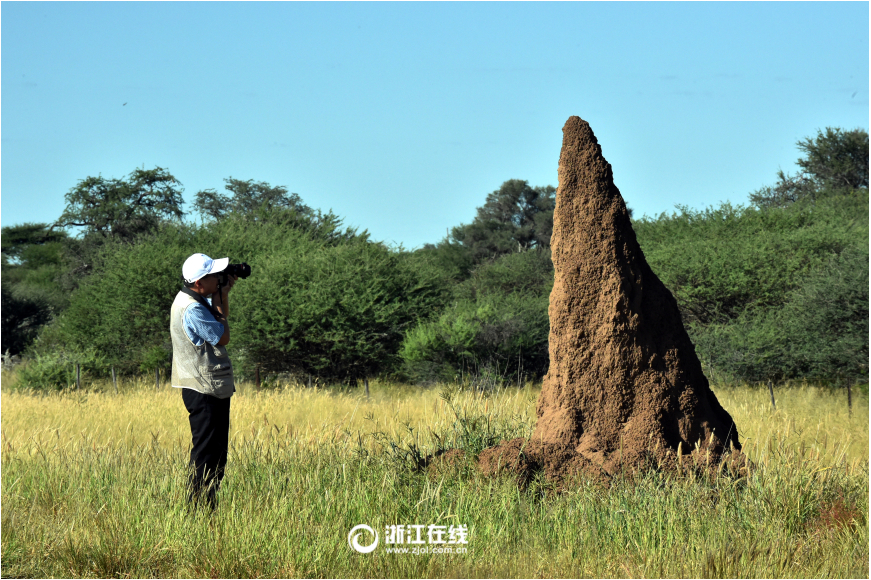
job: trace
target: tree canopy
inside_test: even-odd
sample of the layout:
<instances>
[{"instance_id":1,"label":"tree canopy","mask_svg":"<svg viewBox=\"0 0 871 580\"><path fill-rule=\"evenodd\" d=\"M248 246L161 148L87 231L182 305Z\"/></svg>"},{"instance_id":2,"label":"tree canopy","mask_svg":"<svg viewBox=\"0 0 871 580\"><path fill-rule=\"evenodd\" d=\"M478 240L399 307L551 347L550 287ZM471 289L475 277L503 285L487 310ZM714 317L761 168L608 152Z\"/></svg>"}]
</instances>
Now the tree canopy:
<instances>
[{"instance_id":1,"label":"tree canopy","mask_svg":"<svg viewBox=\"0 0 871 580\"><path fill-rule=\"evenodd\" d=\"M290 210L306 216L314 215L312 209L303 203L299 195L295 193L288 193L287 187L279 186L272 186L266 182L244 181L230 177L225 179L225 189L230 195L219 194L215 189L207 189L197 192L194 204L195 209L204 219L221 220L233 213L254 219L264 211L268 213L276 209Z\"/></svg>"},{"instance_id":2,"label":"tree canopy","mask_svg":"<svg viewBox=\"0 0 871 580\"><path fill-rule=\"evenodd\" d=\"M2 228L2 301L2 344L0 350L18 355L35 338L40 328L65 307L67 296L59 287L58 280L62 270L64 243L68 237L65 231L51 231L46 223L26 223Z\"/></svg>"},{"instance_id":3,"label":"tree canopy","mask_svg":"<svg viewBox=\"0 0 871 580\"><path fill-rule=\"evenodd\" d=\"M869 181L869 137L867 131L860 129L845 131L839 128L828 127L824 130L818 130L816 137L807 137L796 142L797 148L805 154L795 162L801 169L799 173L791 176L778 169L776 183L771 186L766 186L750 194L750 201L758 207L784 207L804 199L812 200L829 195L857 190L862 190L867 196Z\"/></svg>"},{"instance_id":4,"label":"tree canopy","mask_svg":"<svg viewBox=\"0 0 871 580\"><path fill-rule=\"evenodd\" d=\"M503 183L500 188L487 195L484 205L478 208L476 217L471 223L453 228L450 238L452 242L461 244L470 251L475 262L512 252L535 248L549 248L553 225L553 212L555 205L555 188L551 186L530 187L526 180L512 179Z\"/></svg>"},{"instance_id":5,"label":"tree canopy","mask_svg":"<svg viewBox=\"0 0 871 580\"><path fill-rule=\"evenodd\" d=\"M1 244L3 265L19 265L32 268L47 264L55 264L59 262L62 243L68 236L65 231L50 230L50 224L42 223L25 223L2 228L2 240Z\"/></svg>"},{"instance_id":6,"label":"tree canopy","mask_svg":"<svg viewBox=\"0 0 871 580\"><path fill-rule=\"evenodd\" d=\"M65 195L67 206L52 228L83 227L86 234L98 234L102 236L129 240L142 233L154 230L162 220L179 219L184 215L181 183L165 169L157 167L150 170L136 169L125 179L105 178L101 176L84 178Z\"/></svg>"}]
</instances>

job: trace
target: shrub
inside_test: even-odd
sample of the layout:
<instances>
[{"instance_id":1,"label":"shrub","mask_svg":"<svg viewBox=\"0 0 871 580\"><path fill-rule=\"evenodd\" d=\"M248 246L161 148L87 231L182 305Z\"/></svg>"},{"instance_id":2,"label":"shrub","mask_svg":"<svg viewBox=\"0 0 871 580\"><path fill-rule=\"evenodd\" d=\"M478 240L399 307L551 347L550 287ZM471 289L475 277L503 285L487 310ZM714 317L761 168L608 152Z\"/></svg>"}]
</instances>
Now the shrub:
<instances>
[{"instance_id":1,"label":"shrub","mask_svg":"<svg viewBox=\"0 0 871 580\"><path fill-rule=\"evenodd\" d=\"M96 349L123 373L170 366L169 312L171 303L181 287L180 265L193 252L203 252L215 257L230 256L232 261L247 261L252 267L252 277L238 282L231 293L230 310L231 344L227 347L241 376L251 372L258 362L268 371L299 371L327 378L344 378L391 371L404 330L424 312L429 312L441 304L442 284L435 269L427 269L424 264L401 259L401 254L369 240L366 234L334 237L273 218L256 223L228 219L200 226L168 224L133 244L115 242L104 245L95 271L74 291L68 309L44 332L37 349L44 354L52 349Z\"/></svg>"},{"instance_id":2,"label":"shrub","mask_svg":"<svg viewBox=\"0 0 871 580\"><path fill-rule=\"evenodd\" d=\"M480 266L470 278L456 288L453 302L438 317L420 324L408 332L400 350L405 374L411 379L424 382L451 381L461 376L489 384L499 383L523 375L538 377L546 372L548 361L547 347L549 328L547 309L549 293L554 281L549 251L532 250L503 256L491 263Z\"/></svg>"},{"instance_id":3,"label":"shrub","mask_svg":"<svg viewBox=\"0 0 871 580\"><path fill-rule=\"evenodd\" d=\"M747 311L782 307L791 292L797 289L808 274L822 267L832 255L838 255L849 248L867 246L868 226L868 200L859 196L843 196L814 202L798 203L784 209L774 208L762 210L725 204L700 211L681 208L675 214L637 220L633 224L640 244L651 267L675 296L686 321L706 325L734 320Z\"/></svg>"},{"instance_id":4,"label":"shrub","mask_svg":"<svg viewBox=\"0 0 871 580\"><path fill-rule=\"evenodd\" d=\"M75 385L76 380L75 365L80 364L80 377L83 385L90 383L92 379L107 375L107 368L105 359L93 350L82 351L76 353L60 350L43 353L36 353L30 356L26 360L16 371L11 389L57 390Z\"/></svg>"},{"instance_id":5,"label":"shrub","mask_svg":"<svg viewBox=\"0 0 871 580\"><path fill-rule=\"evenodd\" d=\"M319 245L297 240L270 255L257 258L257 282L242 285L231 307L231 334L242 365L249 368L257 362L272 369L308 373L331 379L351 379L392 371L397 363L396 353L404 332L421 314L428 311L428 304L438 300L441 292L438 278L412 268L384 246L361 238L333 246Z\"/></svg>"},{"instance_id":6,"label":"shrub","mask_svg":"<svg viewBox=\"0 0 871 580\"><path fill-rule=\"evenodd\" d=\"M850 250L831 258L820 268L809 273L799 287L788 294L781 308L754 311L748 310L731 321L706 325L691 323L689 330L701 359L714 368L735 378L754 381L767 379L865 377L868 371L868 252Z\"/></svg>"}]
</instances>

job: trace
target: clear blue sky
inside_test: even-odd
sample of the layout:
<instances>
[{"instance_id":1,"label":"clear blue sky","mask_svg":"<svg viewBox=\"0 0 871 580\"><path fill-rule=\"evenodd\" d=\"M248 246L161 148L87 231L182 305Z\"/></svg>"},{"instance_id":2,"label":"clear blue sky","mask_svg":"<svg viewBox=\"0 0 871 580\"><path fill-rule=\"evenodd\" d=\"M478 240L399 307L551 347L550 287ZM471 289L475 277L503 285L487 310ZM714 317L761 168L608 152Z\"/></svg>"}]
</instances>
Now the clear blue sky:
<instances>
[{"instance_id":1,"label":"clear blue sky","mask_svg":"<svg viewBox=\"0 0 871 580\"><path fill-rule=\"evenodd\" d=\"M749 192L774 181L777 168L795 171L796 141L826 126L869 129L869 3L34 3L2 2L2 225L56 219L64 207L64 194L85 176L123 177L137 167L167 167L184 185L188 203L201 188L222 188L225 176L287 186L312 207L334 210L349 225L369 229L374 238L410 248L442 239L449 227L469 222L488 194L509 178L527 179L532 185L556 184L562 125L573 114L589 121L614 169L615 183L637 215L671 211L677 203L699 208L727 200L744 204Z\"/></svg>"}]
</instances>

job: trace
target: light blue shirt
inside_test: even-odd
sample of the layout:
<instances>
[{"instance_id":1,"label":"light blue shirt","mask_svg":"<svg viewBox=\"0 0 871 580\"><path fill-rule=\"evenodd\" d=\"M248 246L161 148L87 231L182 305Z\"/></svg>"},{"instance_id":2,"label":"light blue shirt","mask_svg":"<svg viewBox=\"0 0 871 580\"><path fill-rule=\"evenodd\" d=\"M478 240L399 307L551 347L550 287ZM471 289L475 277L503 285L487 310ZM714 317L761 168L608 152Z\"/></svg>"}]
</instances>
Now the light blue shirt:
<instances>
[{"instance_id":1,"label":"light blue shirt","mask_svg":"<svg viewBox=\"0 0 871 580\"><path fill-rule=\"evenodd\" d=\"M195 346L202 346L206 341L216 346L224 332L224 325L220 322L201 304L195 303L186 309L183 316L183 327L188 338L192 341ZM211 305L211 298L206 299Z\"/></svg>"}]
</instances>

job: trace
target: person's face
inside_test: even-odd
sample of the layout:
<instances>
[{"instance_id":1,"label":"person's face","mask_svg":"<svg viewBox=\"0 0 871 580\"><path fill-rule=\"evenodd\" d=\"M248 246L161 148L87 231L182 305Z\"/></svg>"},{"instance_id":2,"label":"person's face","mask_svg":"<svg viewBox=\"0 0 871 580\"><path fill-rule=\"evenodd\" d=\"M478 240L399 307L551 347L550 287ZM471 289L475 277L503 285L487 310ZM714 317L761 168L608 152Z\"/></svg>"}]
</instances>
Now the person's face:
<instances>
[{"instance_id":1,"label":"person's face","mask_svg":"<svg viewBox=\"0 0 871 580\"><path fill-rule=\"evenodd\" d=\"M208 295L213 294L218 291L219 275L215 274L209 274L198 280L197 282L201 289Z\"/></svg>"}]
</instances>

